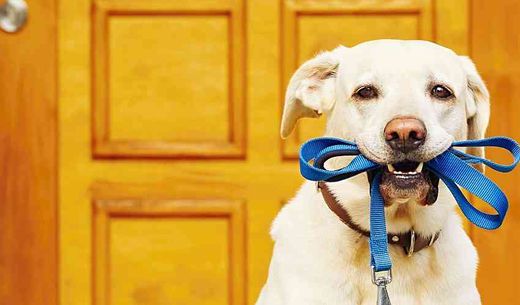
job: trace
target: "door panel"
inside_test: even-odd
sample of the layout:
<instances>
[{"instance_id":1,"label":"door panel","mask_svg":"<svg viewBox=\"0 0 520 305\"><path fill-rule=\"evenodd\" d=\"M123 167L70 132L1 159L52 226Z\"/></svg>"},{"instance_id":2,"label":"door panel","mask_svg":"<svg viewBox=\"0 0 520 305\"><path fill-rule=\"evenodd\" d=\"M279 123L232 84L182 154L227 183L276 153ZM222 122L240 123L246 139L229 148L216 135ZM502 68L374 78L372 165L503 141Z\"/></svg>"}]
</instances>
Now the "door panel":
<instances>
[{"instance_id":1,"label":"door panel","mask_svg":"<svg viewBox=\"0 0 520 305\"><path fill-rule=\"evenodd\" d=\"M155 158L244 158L245 151L244 56L245 52L244 33L244 0L228 1L211 1L190 5L160 1L98 1L92 2L92 38L91 42L93 70L93 143L95 157L106 158L144 157Z\"/></svg>"},{"instance_id":2,"label":"door panel","mask_svg":"<svg viewBox=\"0 0 520 305\"><path fill-rule=\"evenodd\" d=\"M226 304L243 298L244 284L244 229L245 222L243 205L240 201L208 200L112 200L95 201L94 241L93 245L95 269L95 297L98 304L122 304Z\"/></svg>"},{"instance_id":3,"label":"door panel","mask_svg":"<svg viewBox=\"0 0 520 305\"><path fill-rule=\"evenodd\" d=\"M108 21L109 53L108 66L109 74L108 85L110 93L108 99L109 108L108 129L111 140L194 142L227 142L230 133L229 102L229 90L228 35L229 21L226 15L136 16L111 16ZM178 43L173 47L164 47L164 39L175 39ZM136 79L136 75L143 76Z\"/></svg>"}]
</instances>

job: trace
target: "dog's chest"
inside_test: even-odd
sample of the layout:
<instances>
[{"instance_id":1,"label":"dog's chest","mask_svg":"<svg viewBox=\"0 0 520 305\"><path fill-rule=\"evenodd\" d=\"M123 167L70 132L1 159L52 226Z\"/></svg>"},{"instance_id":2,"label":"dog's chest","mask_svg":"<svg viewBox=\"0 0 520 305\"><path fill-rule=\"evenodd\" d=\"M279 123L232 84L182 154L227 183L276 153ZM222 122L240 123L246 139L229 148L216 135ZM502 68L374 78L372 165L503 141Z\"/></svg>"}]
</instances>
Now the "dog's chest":
<instances>
[{"instance_id":1,"label":"dog's chest","mask_svg":"<svg viewBox=\"0 0 520 305\"><path fill-rule=\"evenodd\" d=\"M376 305L377 288L371 281L370 255L367 238L346 227L324 204L314 188L303 191L281 211L273 226L272 233L275 245L268 282L263 294L268 301L258 305L314 305L319 304L336 305ZM469 239L460 226L458 218L455 214L448 217L442 235L432 248L425 249L408 258L398 246L390 246L390 254L392 258L394 278L388 289L392 304L406 305L455 304L450 302L452 296L456 296L464 289L479 297L474 286L476 254Z\"/></svg>"},{"instance_id":2,"label":"dog's chest","mask_svg":"<svg viewBox=\"0 0 520 305\"><path fill-rule=\"evenodd\" d=\"M284 283L280 285L288 289L282 294L305 300L314 300L308 304L376 305L377 288L371 281L371 270L369 264L369 250L366 238L354 235L344 236L344 233L333 238L330 231L326 234L312 242L303 244L301 241L278 252L285 257L279 261L281 269L287 270L280 274ZM439 282L438 277L443 277L434 257L434 251L429 250L414 258L409 258L398 252L403 249L392 248L391 253L394 260L394 282L389 285L388 289L393 304L405 305L409 304L420 305L439 304L435 296L436 287L431 287L429 283ZM289 253L289 248L299 253ZM424 300L418 303L418 299Z\"/></svg>"}]
</instances>

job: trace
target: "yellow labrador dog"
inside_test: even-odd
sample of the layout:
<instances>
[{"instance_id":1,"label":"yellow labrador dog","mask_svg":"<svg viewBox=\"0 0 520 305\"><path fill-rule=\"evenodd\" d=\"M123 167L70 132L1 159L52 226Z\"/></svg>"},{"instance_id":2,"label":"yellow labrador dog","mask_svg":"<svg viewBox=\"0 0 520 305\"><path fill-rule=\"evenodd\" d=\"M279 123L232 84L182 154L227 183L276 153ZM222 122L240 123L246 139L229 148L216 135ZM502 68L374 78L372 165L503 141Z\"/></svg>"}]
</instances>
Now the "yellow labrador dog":
<instances>
[{"instance_id":1,"label":"yellow labrador dog","mask_svg":"<svg viewBox=\"0 0 520 305\"><path fill-rule=\"evenodd\" d=\"M464 231L451 194L422 164L444 151L455 140L483 138L489 119L489 93L470 58L458 55L449 49L430 42L422 41L380 40L367 42L350 48L341 46L331 51L322 53L304 63L294 74L287 89L281 129L282 138L288 136L301 117L316 117L323 113L328 117L325 135L355 141L364 155L379 163L387 165L380 188L385 201L390 253L393 261L393 280L387 289L394 305L472 305L481 304L475 281L478 258L475 248ZM273 224L271 232L275 245L268 278L256 305L376 305L377 288L371 283L368 242L369 226L369 183L366 174L346 180L322 185L320 192L312 182L305 182L298 193L280 212ZM344 165L346 160L338 160L326 166L333 167ZM483 155L481 148L469 153Z\"/></svg>"}]
</instances>

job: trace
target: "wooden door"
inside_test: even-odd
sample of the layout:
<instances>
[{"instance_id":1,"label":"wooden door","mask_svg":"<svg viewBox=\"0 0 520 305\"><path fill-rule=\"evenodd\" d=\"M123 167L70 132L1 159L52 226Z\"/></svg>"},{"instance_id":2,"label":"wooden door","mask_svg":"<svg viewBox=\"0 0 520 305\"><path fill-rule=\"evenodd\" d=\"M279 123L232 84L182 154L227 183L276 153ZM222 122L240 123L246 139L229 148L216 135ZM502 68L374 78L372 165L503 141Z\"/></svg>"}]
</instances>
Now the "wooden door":
<instances>
[{"instance_id":1,"label":"wooden door","mask_svg":"<svg viewBox=\"0 0 520 305\"><path fill-rule=\"evenodd\" d=\"M299 180L295 163L282 163L279 157L277 81L276 45L270 45L270 35L247 41L247 32L258 26L266 26L265 20L249 20L245 0L213 1L176 1L142 0L128 1L83 0L60 2L59 95L60 140L60 304L252 304L266 274L271 248L268 234L270 223L284 200L296 190ZM259 3L261 15L269 16L271 25L277 21L276 6L264 7ZM259 53L248 53L248 46L255 46Z\"/></svg>"},{"instance_id":2,"label":"wooden door","mask_svg":"<svg viewBox=\"0 0 520 305\"><path fill-rule=\"evenodd\" d=\"M253 304L266 278L272 246L268 233L271 222L283 203L292 197L301 182L296 161L297 148L305 139L319 134L324 120L304 121L290 139L282 141L278 133L285 84L297 65L320 50L380 38L426 39L437 41L462 53L468 52L467 2L435 1L344 1L212 0L187 1L139 0L79 0L60 2L58 31L59 43L59 216L60 304L124 305L129 304Z\"/></svg>"},{"instance_id":3,"label":"wooden door","mask_svg":"<svg viewBox=\"0 0 520 305\"><path fill-rule=\"evenodd\" d=\"M284 142L277 137L282 98L288 77L298 64L322 49L378 38L417 38L434 40L464 54L472 55L490 88L493 108L489 135L507 135L519 138L517 97L520 71L517 40L519 4L512 0L493 2L483 0L324 1L256 0L177 2L158 0L83 0L73 1L29 0L30 16L28 25L18 34L0 33L0 103L0 156L2 160L0 203L0 304L253 304L265 279L272 245L267 233L273 217L300 184L295 158L298 146L307 138L318 134L324 120L304 121L291 138ZM470 229L481 258L478 281L484 304L516 304L518 257L518 173L506 176L489 173L508 193L512 207L502 230L490 232ZM487 155L505 160L497 151Z\"/></svg>"}]
</instances>

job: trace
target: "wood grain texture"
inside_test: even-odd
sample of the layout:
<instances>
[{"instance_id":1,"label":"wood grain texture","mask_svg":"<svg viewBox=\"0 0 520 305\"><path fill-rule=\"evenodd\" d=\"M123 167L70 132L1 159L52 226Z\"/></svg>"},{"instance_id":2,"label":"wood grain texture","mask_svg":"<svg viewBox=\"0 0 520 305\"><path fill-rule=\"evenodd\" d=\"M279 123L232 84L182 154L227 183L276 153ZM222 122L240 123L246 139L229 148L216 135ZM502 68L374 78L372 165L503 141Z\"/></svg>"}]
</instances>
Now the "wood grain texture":
<instances>
[{"instance_id":1,"label":"wood grain texture","mask_svg":"<svg viewBox=\"0 0 520 305\"><path fill-rule=\"evenodd\" d=\"M471 7L471 54L490 91L491 99L491 120L487 135L491 136L500 135L512 137L518 141L520 137L520 75L520 45L517 40L520 35L520 1L502 0L492 2L480 0L473 0ZM482 296L483 304L489 305L508 304L517 304L520 285L516 277L520 271L518 260L520 256L520 189L518 185L520 181L520 172L517 168L514 172L504 175L488 170L487 174L506 192L511 205L503 226L495 231L487 231L476 228L473 231L473 239L477 247L480 258L478 277L478 286ZM499 151L487 150L487 157L503 162L510 162L509 157Z\"/></svg>"},{"instance_id":2,"label":"wood grain texture","mask_svg":"<svg viewBox=\"0 0 520 305\"><path fill-rule=\"evenodd\" d=\"M109 1L94 1L92 5L92 103L93 153L96 158L164 158L244 159L245 155L246 134L245 71L245 35L244 0L231 1L207 1L206 6L160 1L137 1L131 2ZM175 47L167 42L176 41ZM200 115L191 117L187 112Z\"/></svg>"},{"instance_id":3,"label":"wood grain texture","mask_svg":"<svg viewBox=\"0 0 520 305\"><path fill-rule=\"evenodd\" d=\"M245 266L246 260L245 235L245 205L242 201L222 200L209 200L163 199L159 200L139 199L96 199L93 206L93 247L94 255L93 266L94 304L98 305L143 303L148 304L245 304Z\"/></svg>"},{"instance_id":4,"label":"wood grain texture","mask_svg":"<svg viewBox=\"0 0 520 305\"><path fill-rule=\"evenodd\" d=\"M0 129L0 304L19 304L52 305L57 304L57 157L56 87L57 69L56 1L52 0L28 0L30 16L27 26L19 33L10 35L0 31Z\"/></svg>"},{"instance_id":5,"label":"wood grain texture","mask_svg":"<svg viewBox=\"0 0 520 305\"><path fill-rule=\"evenodd\" d=\"M278 134L281 99L285 90L284 73L291 73L284 66L291 57L286 57L281 45L287 43L282 19L284 2L277 0L203 0L199 1L141 0L98 0L93 12L92 0L60 1L59 11L59 121L61 126L59 151L60 159L60 303L69 305L102 304L125 304L133 294L134 301L146 304L160 304L162 291L166 299L174 290L163 290L153 285L144 285L145 289L137 289L139 274L145 279L157 276L176 283L183 276L170 270L186 259L181 252L171 251L176 247L155 245L154 241L173 242L163 236L169 232L180 237L184 233L193 240L193 248L206 249L214 240L222 242L222 223L199 225L191 221L193 216L167 204L188 198L196 204L210 199L223 202L244 202L244 211L238 224L247 227L225 240L244 239L245 254L233 258L231 262L244 266L246 277L239 268L232 272L234 278L242 281L225 300L221 294L201 300L199 294L188 296L186 285L178 288L184 302L226 304L233 300L247 300L232 305L254 304L267 275L272 249L272 242L268 233L272 220L281 207L280 202L292 197L302 181L297 163L282 156L282 144ZM112 147L115 139L107 137L104 145L92 147L92 138L104 139L103 133L95 135L99 120L92 120L102 106L110 103L92 103L92 99L110 98L98 90L109 92L110 75L104 75L94 56L107 55L102 66L114 65L113 58L97 45L109 37L91 37L93 28L99 25L109 30L104 15L114 20L138 22L134 24L117 24L120 30L127 30L139 23L145 24L143 30L158 37L172 29L161 28L161 21L182 20L195 16L241 20L228 35L238 37L229 48L242 52L234 57L231 70L242 71L229 76L238 84L225 89L236 98L240 95L239 109L232 114L234 122L245 121L237 137L245 138L237 152L203 144L171 147L164 139L171 126L162 126L157 130L144 124L143 130L123 129L117 142L130 135L140 136ZM465 51L467 40L459 39L466 36L465 1L454 3L448 0L428 1L332 1L328 10L318 1L287 1L305 16L295 21L306 34L295 46L300 54L289 55L297 62L318 49L332 47L333 40L328 41L325 32L335 30L333 38L344 43L369 39L370 29L353 31L352 35L345 35L335 28L329 28L328 19L352 27L356 21L372 27L378 36L391 35L406 38L423 33L416 28L424 28L427 34L422 38L436 37L449 47ZM184 54L163 52L177 46L177 40L164 38L158 43L149 46L154 50L138 50L160 55L149 60L148 72L170 82L177 75L166 76L159 57L175 56L164 60L198 60ZM109 261L112 254L121 259L118 271L127 268L133 259L139 263L127 281L120 271L115 277L100 277L108 268L98 261ZM134 84L147 80L159 89L161 78L142 79L140 73L124 73L121 61L116 68ZM111 236L117 249L99 247L107 240L109 218L117 214L119 222ZM134 88L125 88L122 81L118 86L122 111L127 96L130 100L142 93ZM134 243L148 245L150 253L159 263L159 267L146 264L144 254L135 252ZM432 26L419 24L418 10L436 19ZM220 137L223 132L211 129L208 135L194 135L203 140ZM399 22L398 32L384 31L388 20ZM148 110L138 104L143 116L159 117L157 109ZM224 260L221 252L209 255L208 262L212 264ZM200 282L211 282L222 279L223 274L215 272ZM165 224L160 221L173 209L176 218ZM92 210L92 201L103 202L102 212ZM112 279L118 282L112 295L107 287ZM176 219L186 219L185 225L174 226ZM226 154L241 155L233 160L221 157ZM125 207L125 203L147 202L138 206ZM139 137L147 142L145 146L135 145ZM198 230L210 231L206 240ZM104 78L102 82L91 76L97 73ZM200 213L207 213L209 207L202 205ZM429 4L434 4L436 11L430 14ZM449 10L449 14L440 14L436 10ZM120 117L131 117L127 113L119 112ZM161 275L162 266L170 271ZM140 49L138 39L132 45ZM141 223L132 220L147 218ZM345 9L345 3L355 3ZM188 67L197 63L185 62ZM184 126L183 132L192 132ZM159 141L152 140L158 134Z\"/></svg>"},{"instance_id":6,"label":"wood grain texture","mask_svg":"<svg viewBox=\"0 0 520 305\"><path fill-rule=\"evenodd\" d=\"M172 272L163 273L153 265L142 264L144 255L127 250L125 244L137 241L148 244L166 231L179 236L184 232L193 239L193 247L207 248L208 244L222 236L220 224L207 233L207 239L203 239L198 231L207 225L198 226L191 222L191 216L181 213L173 222L185 220L189 224L174 227L172 222L161 226L161 217L149 217L150 221L142 223L145 236L124 235L125 230L138 231L139 226L126 222L117 228L117 240L113 254L126 260L138 260L140 268L134 269L128 281L119 273L115 290L106 294L92 294L93 289L103 289L110 282L96 276L102 272L93 257L110 257L97 247L100 230L93 232L92 225L100 217L92 211L92 202L98 199L113 200L120 203L125 200L138 200L150 202L156 209L161 202L188 198L197 202L210 199L228 202L244 202L243 220L229 226L245 225L245 230L231 230L236 233L226 239L237 245L239 239L244 239L245 254L234 256L230 249L226 253L231 265L243 266L247 273L237 267L228 272L233 279L233 289L226 301L219 292L214 300L208 295L201 303L228 305L254 304L259 291L265 280L271 255L272 243L268 233L271 222L280 207L280 199L292 196L301 182L296 163L282 162L278 152L278 112L279 61L278 44L273 41L279 30L279 2L275 0L247 1L248 9L244 7L246 1L207 1L185 2L156 0L148 1L96 1L103 9L113 9L116 18L136 18L139 22L152 23L167 19L185 20L191 16L216 13L219 17L231 13L231 20L244 19L229 36L252 36L254 40L234 40L232 49L247 50L248 75L241 73L232 75L242 82L249 78L249 82L228 88L235 97L247 87L248 94L239 102L245 115L235 117L247 120L243 133L247 132L248 144L244 145L245 157L232 160L217 157L219 152L210 152L209 158L195 157L190 159L161 157L159 150L147 151L152 157L123 158L93 157L91 142L93 134L91 115L95 110L91 102L97 93L96 80L91 77L98 66L94 64L92 50L95 46L91 34L94 19L91 0L60 1L59 26L59 123L64 127L60 133L60 304L83 305L95 302L110 302L115 305L128 302L128 295L136 295L142 304L161 304L161 290L152 285L143 291L134 280L141 273L145 280L155 275L159 278L166 277L173 282L181 281L184 275ZM183 264L183 256L171 246L163 248L152 243L150 250L165 269ZM161 44L152 45L154 53L177 47L177 40L164 38ZM198 304L200 293L191 297L186 294L186 286L180 286L178 290L185 304ZM233 57L234 67L245 66L246 52ZM221 280L222 274L212 273L202 280L210 283ZM223 260L209 252L207 263ZM172 53L179 59L197 61L187 55ZM150 73L162 73L162 66L154 66ZM142 74L134 73L132 81L140 81ZM175 294L177 290L167 289L165 296ZM190 260L189 264L196 270L197 264ZM173 73L167 81L172 81L177 76ZM151 233L157 225L158 236ZM147 28L147 32L160 29L160 24L158 28ZM126 90L137 94L133 87ZM195 16L190 22L201 20ZM150 109L152 115L158 110ZM148 116L148 110L141 115ZM186 65L197 64L189 61Z\"/></svg>"},{"instance_id":7,"label":"wood grain texture","mask_svg":"<svg viewBox=\"0 0 520 305\"><path fill-rule=\"evenodd\" d=\"M228 46L229 16L225 14L200 15L114 16L109 18L109 78L110 90L108 126L111 140L158 141L186 142L194 144L212 142L217 143L230 143L229 134L233 127L228 116L234 103L229 98ZM165 47L165 38L175 38L178 42L174 48Z\"/></svg>"}]
</instances>

